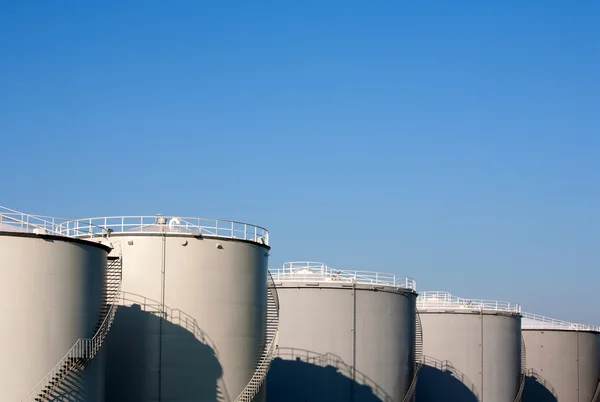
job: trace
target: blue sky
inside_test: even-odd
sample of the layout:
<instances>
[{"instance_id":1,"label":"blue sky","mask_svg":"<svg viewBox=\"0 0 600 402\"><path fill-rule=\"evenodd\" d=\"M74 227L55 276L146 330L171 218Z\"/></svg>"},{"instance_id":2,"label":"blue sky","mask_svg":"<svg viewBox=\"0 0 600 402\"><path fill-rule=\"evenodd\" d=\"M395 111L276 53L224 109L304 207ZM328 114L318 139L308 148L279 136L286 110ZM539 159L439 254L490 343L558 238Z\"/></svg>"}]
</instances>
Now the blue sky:
<instances>
[{"instance_id":1,"label":"blue sky","mask_svg":"<svg viewBox=\"0 0 600 402\"><path fill-rule=\"evenodd\" d=\"M525 310L564 319L600 324L600 112L600 3L589 1L420 2L312 1L295 2L137 1L92 2L1 2L0 7L0 122L2 183L1 204L28 212L69 217L162 214L214 217L252 222L269 228L273 249L269 263L273 268L288 260L321 260L337 268L392 272L415 277L420 290L447 290L465 297L509 300L522 303Z\"/></svg>"}]
</instances>

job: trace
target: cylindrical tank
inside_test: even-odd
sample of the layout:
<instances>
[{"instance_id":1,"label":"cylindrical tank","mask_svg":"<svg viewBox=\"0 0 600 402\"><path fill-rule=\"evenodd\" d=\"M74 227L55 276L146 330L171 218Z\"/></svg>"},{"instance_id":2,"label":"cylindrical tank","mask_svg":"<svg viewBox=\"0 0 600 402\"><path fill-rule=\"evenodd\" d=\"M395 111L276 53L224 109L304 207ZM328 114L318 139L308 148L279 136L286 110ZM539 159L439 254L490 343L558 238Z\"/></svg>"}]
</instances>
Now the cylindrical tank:
<instances>
[{"instance_id":1,"label":"cylindrical tank","mask_svg":"<svg viewBox=\"0 0 600 402\"><path fill-rule=\"evenodd\" d=\"M54 223L38 217L0 208L0 248L2 276L0 283L0 303L3 307L0 329L0 401L32 401L44 393L60 400L91 402L104 401L103 377L104 373L101 356L98 351L101 342L90 342L106 318L105 281L109 248L96 243L57 235Z\"/></svg>"},{"instance_id":2,"label":"cylindrical tank","mask_svg":"<svg viewBox=\"0 0 600 402\"><path fill-rule=\"evenodd\" d=\"M442 400L448 402L513 402L522 389L523 373L520 306L504 302L465 299L454 296L446 292L422 292L417 299L417 309L422 327L424 364L420 371L417 385L416 402L436 402Z\"/></svg>"},{"instance_id":3,"label":"cylindrical tank","mask_svg":"<svg viewBox=\"0 0 600 402\"><path fill-rule=\"evenodd\" d=\"M336 270L322 263L308 262L288 262L280 269L271 269L279 299L280 311L280 335L278 357L273 361L267 380L267 401L305 402L335 402L402 401L413 378L415 350L415 317L416 285L413 279L394 275L368 272Z\"/></svg>"},{"instance_id":4,"label":"cylindrical tank","mask_svg":"<svg viewBox=\"0 0 600 402\"><path fill-rule=\"evenodd\" d=\"M527 354L528 377L523 396L523 402L587 402L600 400L600 327L567 322L529 313L523 313L522 328Z\"/></svg>"},{"instance_id":5,"label":"cylindrical tank","mask_svg":"<svg viewBox=\"0 0 600 402\"><path fill-rule=\"evenodd\" d=\"M199 218L169 217L159 215L151 217L119 217L82 219L63 225L64 232L97 239L99 234L119 244L123 259L123 295L112 330L107 339L106 400L113 402L152 401L235 401L250 381L265 353L267 301L267 266L269 251L267 230L257 226L235 222Z\"/></svg>"}]
</instances>

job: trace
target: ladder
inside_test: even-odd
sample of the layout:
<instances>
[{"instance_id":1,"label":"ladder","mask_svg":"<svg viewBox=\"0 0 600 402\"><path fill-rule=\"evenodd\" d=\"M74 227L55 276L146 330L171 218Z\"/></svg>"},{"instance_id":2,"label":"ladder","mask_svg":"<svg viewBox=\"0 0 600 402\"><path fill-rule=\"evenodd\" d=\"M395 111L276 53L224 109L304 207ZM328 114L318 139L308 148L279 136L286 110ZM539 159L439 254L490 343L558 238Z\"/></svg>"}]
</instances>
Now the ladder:
<instances>
[{"instance_id":1,"label":"ladder","mask_svg":"<svg viewBox=\"0 0 600 402\"><path fill-rule=\"evenodd\" d=\"M107 268L104 289L104 302L101 308L99 319L94 331L94 336L90 339L80 338L67 353L33 389L23 398L20 402L45 402L60 396L61 386L70 373L77 373L83 371L87 363L94 358L100 349L113 322L117 307L116 303L120 293L122 273L122 261L120 256L109 256L107 260Z\"/></svg>"},{"instance_id":2,"label":"ladder","mask_svg":"<svg viewBox=\"0 0 600 402\"><path fill-rule=\"evenodd\" d=\"M275 355L279 340L279 302L275 284L270 273L268 273L267 300L267 312L265 334L265 342L255 372L246 386L235 400L235 402L251 402L259 391L266 378L271 362Z\"/></svg>"}]
</instances>

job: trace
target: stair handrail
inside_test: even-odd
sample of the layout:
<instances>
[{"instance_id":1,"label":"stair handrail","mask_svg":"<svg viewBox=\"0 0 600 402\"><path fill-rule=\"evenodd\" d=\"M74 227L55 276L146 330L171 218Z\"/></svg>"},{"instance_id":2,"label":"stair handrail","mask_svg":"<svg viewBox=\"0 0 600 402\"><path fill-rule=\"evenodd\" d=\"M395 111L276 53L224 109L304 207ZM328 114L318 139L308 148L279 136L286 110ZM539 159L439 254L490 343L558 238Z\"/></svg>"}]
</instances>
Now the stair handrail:
<instances>
[{"instance_id":1,"label":"stair handrail","mask_svg":"<svg viewBox=\"0 0 600 402\"><path fill-rule=\"evenodd\" d=\"M526 362L526 347L524 338L521 334L521 372L519 376L519 386L515 397L513 402L521 402L522 395L524 390L527 373Z\"/></svg>"},{"instance_id":2,"label":"stair handrail","mask_svg":"<svg viewBox=\"0 0 600 402\"><path fill-rule=\"evenodd\" d=\"M409 387L403 399L403 402L407 402L411 401L413 397L416 390L417 383L420 370L422 367L423 363L419 362L416 362L414 366L413 378L412 379Z\"/></svg>"},{"instance_id":3,"label":"stair handrail","mask_svg":"<svg viewBox=\"0 0 600 402\"><path fill-rule=\"evenodd\" d=\"M402 402L409 402L412 398L416 389L418 377L420 370L422 366L423 348L423 336L421 323L420 316L419 312L415 308L415 359L413 369L413 373L410 385L406 392Z\"/></svg>"},{"instance_id":4,"label":"stair handrail","mask_svg":"<svg viewBox=\"0 0 600 402\"><path fill-rule=\"evenodd\" d=\"M112 301L107 301L111 306L100 326L92 338L79 338L71 348L48 373L30 391L20 402L24 402L29 398L42 392L49 382L60 370L69 359L83 359L90 360L96 355L110 328L114 319L117 307L115 302L120 292L116 291ZM120 289L122 281L119 281L118 289Z\"/></svg>"},{"instance_id":5,"label":"stair handrail","mask_svg":"<svg viewBox=\"0 0 600 402\"><path fill-rule=\"evenodd\" d=\"M273 338L266 349L266 354L265 352L258 366L250 380L240 394L235 400L235 402L250 402L260 388L265 379L268 368L274 356L274 353L278 344L279 336L279 330L277 330Z\"/></svg>"},{"instance_id":6,"label":"stair handrail","mask_svg":"<svg viewBox=\"0 0 600 402\"><path fill-rule=\"evenodd\" d=\"M265 328L267 329L274 324L276 325L275 332L271 340L267 341L267 346L264 350L257 366L250 380L235 400L235 402L251 402L253 398L260 389L260 387L266 378L268 370L273 359L279 342L279 300L277 290L271 273L267 270L267 297L271 297L275 305L276 311L276 315L271 320L267 321ZM265 330L265 337L267 335Z\"/></svg>"},{"instance_id":7,"label":"stair handrail","mask_svg":"<svg viewBox=\"0 0 600 402\"><path fill-rule=\"evenodd\" d=\"M597 381L597 386L594 394L592 397L591 402L596 402L600 401L600 376Z\"/></svg>"},{"instance_id":8,"label":"stair handrail","mask_svg":"<svg viewBox=\"0 0 600 402\"><path fill-rule=\"evenodd\" d=\"M27 228L34 229L40 229L54 235L59 235L58 228L59 222L65 221L66 219L47 216L29 214L2 206L0 206L0 223L9 222L7 223L23 229ZM14 225L16 223L21 225Z\"/></svg>"}]
</instances>

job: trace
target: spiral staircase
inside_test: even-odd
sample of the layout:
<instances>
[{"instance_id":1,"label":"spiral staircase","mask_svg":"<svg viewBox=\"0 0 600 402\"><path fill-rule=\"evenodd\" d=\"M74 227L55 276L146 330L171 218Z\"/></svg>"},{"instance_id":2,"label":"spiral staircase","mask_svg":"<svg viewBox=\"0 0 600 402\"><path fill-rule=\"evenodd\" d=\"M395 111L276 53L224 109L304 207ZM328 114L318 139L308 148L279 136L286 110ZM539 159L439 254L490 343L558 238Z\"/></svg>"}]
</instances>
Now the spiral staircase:
<instances>
[{"instance_id":1,"label":"spiral staircase","mask_svg":"<svg viewBox=\"0 0 600 402\"><path fill-rule=\"evenodd\" d=\"M272 360L277 350L279 334L279 304L276 290L272 279L269 275L267 291L267 307L265 335L265 340L260 350L255 369L252 376L247 384L236 399L230 399L225 386L220 378L217 388L217 400L221 402L251 402L258 393L264 383ZM211 347L218 359L219 355L217 347L207 334L203 332L195 319L185 312L162 305L157 301L149 299L143 296L127 292L121 292L117 304L125 306L138 305L142 310L163 318L167 321L180 326L191 332L199 341Z\"/></svg>"},{"instance_id":2,"label":"spiral staircase","mask_svg":"<svg viewBox=\"0 0 600 402\"><path fill-rule=\"evenodd\" d=\"M521 402L522 396L524 390L526 379L527 374L526 361L526 351L524 339L521 335L521 371L519 375L519 386L515 398L513 402Z\"/></svg>"},{"instance_id":3,"label":"spiral staircase","mask_svg":"<svg viewBox=\"0 0 600 402\"><path fill-rule=\"evenodd\" d=\"M23 398L20 402L42 402L53 401L60 397L61 386L71 374L82 372L90 361L96 356L103 344L113 322L117 307L116 303L120 294L122 273L122 260L120 256L109 256L107 262L106 280L104 291L104 300L96 327L92 338L80 338L66 354L38 384Z\"/></svg>"},{"instance_id":4,"label":"spiral staircase","mask_svg":"<svg viewBox=\"0 0 600 402\"><path fill-rule=\"evenodd\" d=\"M409 387L403 399L403 402L408 402L412 401L416 389L418 377L419 372L424 362L423 359L423 338L421 322L419 313L416 311L415 322L415 348L414 346L415 354L415 360L413 370L413 374L411 382Z\"/></svg>"},{"instance_id":5,"label":"spiral staircase","mask_svg":"<svg viewBox=\"0 0 600 402\"><path fill-rule=\"evenodd\" d=\"M599 377L597 384L594 395L592 397L591 402L599 402L600 400L600 379Z\"/></svg>"},{"instance_id":6,"label":"spiral staircase","mask_svg":"<svg viewBox=\"0 0 600 402\"><path fill-rule=\"evenodd\" d=\"M235 400L235 402L251 402L258 393L265 380L272 361L275 355L278 346L279 336L279 302L275 285L270 272L268 277L267 298L267 311L265 335L265 342L254 373L250 380L246 386Z\"/></svg>"}]
</instances>

